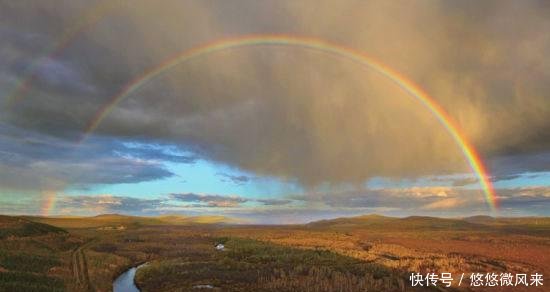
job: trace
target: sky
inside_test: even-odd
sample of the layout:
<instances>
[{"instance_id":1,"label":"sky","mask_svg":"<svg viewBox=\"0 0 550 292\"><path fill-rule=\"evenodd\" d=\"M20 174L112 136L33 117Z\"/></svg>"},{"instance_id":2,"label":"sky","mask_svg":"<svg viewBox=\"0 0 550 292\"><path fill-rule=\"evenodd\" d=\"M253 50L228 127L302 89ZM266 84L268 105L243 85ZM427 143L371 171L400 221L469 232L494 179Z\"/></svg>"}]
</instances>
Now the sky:
<instances>
[{"instance_id":1,"label":"sky","mask_svg":"<svg viewBox=\"0 0 550 292\"><path fill-rule=\"evenodd\" d=\"M292 223L372 213L394 216L416 215L458 217L482 214L497 216L550 216L550 37L550 4L546 1L290 1L138 1L43 1L0 1L0 214L91 215L110 213L151 216L164 214L199 215L220 215L257 223ZM341 56L295 46L246 46L207 53L172 67L144 83L106 111L114 98L138 78L179 54L197 46L249 35L281 35L319 39L365 54L416 84L438 104L456 124L460 133L479 154L496 193L500 208L492 210L461 148L433 113L399 86L376 71Z\"/></svg>"}]
</instances>

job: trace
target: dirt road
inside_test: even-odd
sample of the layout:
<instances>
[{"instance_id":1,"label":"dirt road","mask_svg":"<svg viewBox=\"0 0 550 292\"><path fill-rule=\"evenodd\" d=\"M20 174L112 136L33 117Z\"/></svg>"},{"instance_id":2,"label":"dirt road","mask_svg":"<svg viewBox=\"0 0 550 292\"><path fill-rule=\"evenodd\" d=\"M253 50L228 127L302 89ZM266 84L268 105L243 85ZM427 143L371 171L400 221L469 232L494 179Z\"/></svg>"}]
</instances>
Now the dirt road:
<instances>
[{"instance_id":1,"label":"dirt road","mask_svg":"<svg viewBox=\"0 0 550 292\"><path fill-rule=\"evenodd\" d=\"M89 279L85 249L90 246L94 242L91 240L81 245L72 251L71 258L72 266L73 278L75 282L75 286L81 291L94 291Z\"/></svg>"}]
</instances>

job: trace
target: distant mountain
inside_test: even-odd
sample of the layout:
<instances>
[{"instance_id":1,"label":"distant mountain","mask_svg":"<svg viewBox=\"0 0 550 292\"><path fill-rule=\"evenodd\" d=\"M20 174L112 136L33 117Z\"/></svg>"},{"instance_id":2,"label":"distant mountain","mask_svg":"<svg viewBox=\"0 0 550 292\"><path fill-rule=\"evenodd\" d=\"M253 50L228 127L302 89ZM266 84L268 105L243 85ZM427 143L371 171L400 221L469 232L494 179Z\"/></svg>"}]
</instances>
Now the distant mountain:
<instances>
[{"instance_id":1,"label":"distant mountain","mask_svg":"<svg viewBox=\"0 0 550 292\"><path fill-rule=\"evenodd\" d=\"M24 237L45 235L49 233L66 233L66 231L60 228L45 224L30 221L26 219L19 217L4 216L0 215L0 239L6 238L11 236L18 237Z\"/></svg>"},{"instance_id":2,"label":"distant mountain","mask_svg":"<svg viewBox=\"0 0 550 292\"><path fill-rule=\"evenodd\" d=\"M324 228L335 229L358 228L383 229L401 230L408 229L464 229L483 228L483 225L472 223L459 219L452 219L432 217L422 216L412 216L404 218L387 217L375 214L367 215L354 217L340 218L312 222L305 225L311 228Z\"/></svg>"},{"instance_id":3,"label":"distant mountain","mask_svg":"<svg viewBox=\"0 0 550 292\"><path fill-rule=\"evenodd\" d=\"M64 228L94 228L117 229L149 225L180 225L203 224L230 224L239 223L235 219L222 216L190 216L172 215L152 217L132 216L117 214L103 214L91 217L41 217L29 216L23 217L27 220L47 224Z\"/></svg>"},{"instance_id":4,"label":"distant mountain","mask_svg":"<svg viewBox=\"0 0 550 292\"><path fill-rule=\"evenodd\" d=\"M468 222L464 220L460 219L442 218L435 217L421 216L412 216L408 217L399 219L398 224L403 227L414 229L474 229L478 229L484 226L474 223Z\"/></svg>"},{"instance_id":5,"label":"distant mountain","mask_svg":"<svg viewBox=\"0 0 550 292\"><path fill-rule=\"evenodd\" d=\"M236 223L240 222L236 219L223 216L192 216L170 215L165 216L154 217L164 223L173 224L220 224L224 223L227 224Z\"/></svg>"},{"instance_id":6,"label":"distant mountain","mask_svg":"<svg viewBox=\"0 0 550 292\"><path fill-rule=\"evenodd\" d=\"M384 216L376 214L370 214L354 217L345 217L333 219L316 221L306 224L306 226L316 228L350 228L364 226L369 226L373 227L378 226L382 226L390 223L396 220L400 220L397 218Z\"/></svg>"},{"instance_id":7,"label":"distant mountain","mask_svg":"<svg viewBox=\"0 0 550 292\"><path fill-rule=\"evenodd\" d=\"M464 218L463 220L469 222L478 224L491 225L521 226L530 226L537 227L535 226L544 227L550 227L550 217L497 217L485 216L482 215L478 216L473 216Z\"/></svg>"},{"instance_id":8,"label":"distant mountain","mask_svg":"<svg viewBox=\"0 0 550 292\"><path fill-rule=\"evenodd\" d=\"M138 218L140 217L126 215L114 214L100 214L102 215L97 215L89 218L93 218L97 220L125 220L134 218Z\"/></svg>"}]
</instances>

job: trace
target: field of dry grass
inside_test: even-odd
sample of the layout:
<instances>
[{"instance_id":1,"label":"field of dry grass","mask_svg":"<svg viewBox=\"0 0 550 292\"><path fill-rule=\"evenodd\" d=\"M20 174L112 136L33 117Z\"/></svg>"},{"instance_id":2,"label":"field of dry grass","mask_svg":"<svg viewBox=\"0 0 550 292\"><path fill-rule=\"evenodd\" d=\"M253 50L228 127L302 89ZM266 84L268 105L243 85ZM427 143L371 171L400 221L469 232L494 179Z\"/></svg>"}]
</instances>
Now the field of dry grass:
<instances>
[{"instance_id":1,"label":"field of dry grass","mask_svg":"<svg viewBox=\"0 0 550 292\"><path fill-rule=\"evenodd\" d=\"M187 291L207 284L221 291L417 291L423 289L411 288L408 278L411 272L450 272L454 274L480 272L540 273L544 275L550 272L550 221L545 218L508 219L468 218L461 220L420 217L390 218L379 216L367 216L316 222L307 225L259 226L198 223L196 219L172 217L153 218L110 215L88 218L31 218L2 217L0 228L0 291L111 291L113 279L127 268L145 262L150 263L138 271L136 279L143 291ZM515 289L475 288L472 291L544 291L533 287ZM227 250L219 252L213 247L218 243L224 243ZM220 218L202 218L203 222L219 222ZM471 290L464 283L459 290Z\"/></svg>"}]
</instances>

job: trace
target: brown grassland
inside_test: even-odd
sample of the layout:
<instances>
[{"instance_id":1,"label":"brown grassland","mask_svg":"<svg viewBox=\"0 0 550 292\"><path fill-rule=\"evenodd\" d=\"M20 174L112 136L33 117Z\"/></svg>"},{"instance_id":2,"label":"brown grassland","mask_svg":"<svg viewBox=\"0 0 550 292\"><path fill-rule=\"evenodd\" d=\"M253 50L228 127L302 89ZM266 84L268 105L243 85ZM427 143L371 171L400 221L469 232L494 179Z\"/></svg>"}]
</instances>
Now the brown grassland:
<instances>
[{"instance_id":1,"label":"brown grassland","mask_svg":"<svg viewBox=\"0 0 550 292\"><path fill-rule=\"evenodd\" d=\"M461 219L447 219L423 217L394 218L372 215L323 221L302 225L260 226L227 224L228 220L222 217L136 217L116 215L103 215L89 218L0 217L0 291L112 291L112 281L127 268L147 262L137 273L136 282L142 291L194 291L203 285L212 285L214 291L475 291L544 291L544 286L519 288L469 287L467 279L458 287L458 275L464 273L487 272L536 273L547 275L550 271L550 218L509 218L473 217ZM412 287L408 279L411 272L451 272L455 279L451 288ZM219 243L225 244L225 250L219 251L213 247Z\"/></svg>"}]
</instances>

